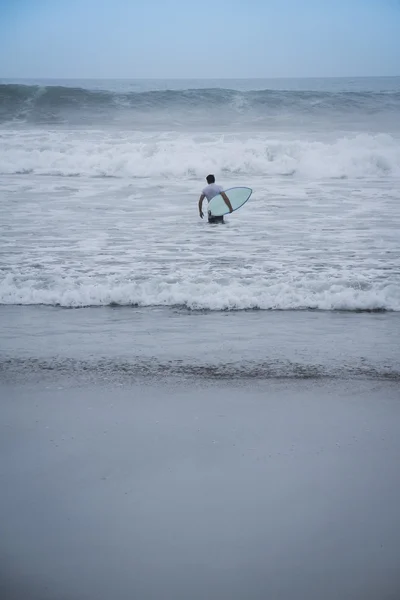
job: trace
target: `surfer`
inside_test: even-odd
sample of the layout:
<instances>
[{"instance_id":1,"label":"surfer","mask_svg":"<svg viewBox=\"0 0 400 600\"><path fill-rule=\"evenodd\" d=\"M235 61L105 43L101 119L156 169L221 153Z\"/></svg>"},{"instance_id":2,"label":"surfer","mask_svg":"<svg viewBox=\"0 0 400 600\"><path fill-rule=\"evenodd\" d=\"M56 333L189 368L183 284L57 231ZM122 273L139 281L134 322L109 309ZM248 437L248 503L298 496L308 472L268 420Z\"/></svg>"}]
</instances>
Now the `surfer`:
<instances>
[{"instance_id":1,"label":"surfer","mask_svg":"<svg viewBox=\"0 0 400 600\"><path fill-rule=\"evenodd\" d=\"M231 204L228 197L223 190L223 187L215 183L215 176L211 174L206 177L207 185L202 191L199 201L198 205L199 209L199 215L202 219L204 215L202 209L202 205L205 198L209 201L220 193L221 195L230 211L228 212L232 213L233 211ZM208 223L224 223L224 219L223 216L213 216L208 210Z\"/></svg>"}]
</instances>

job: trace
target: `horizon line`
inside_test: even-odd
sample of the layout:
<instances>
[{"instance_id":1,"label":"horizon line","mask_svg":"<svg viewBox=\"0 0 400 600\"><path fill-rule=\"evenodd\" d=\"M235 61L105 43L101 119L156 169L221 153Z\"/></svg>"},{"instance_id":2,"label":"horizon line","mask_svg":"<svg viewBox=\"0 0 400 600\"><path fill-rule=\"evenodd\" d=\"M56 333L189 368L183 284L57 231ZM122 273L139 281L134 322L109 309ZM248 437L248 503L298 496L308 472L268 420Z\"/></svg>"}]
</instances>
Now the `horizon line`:
<instances>
[{"instance_id":1,"label":"horizon line","mask_svg":"<svg viewBox=\"0 0 400 600\"><path fill-rule=\"evenodd\" d=\"M100 77L69 77L42 76L16 77L4 76L0 75L0 79L25 80L43 79L50 80L113 80L117 81L132 80L150 81L169 80L181 80L186 81L190 80L194 81L205 80L205 81L216 80L220 81L223 80L270 80L293 79L343 79L396 78L400 78L400 74L395 75L367 75L323 76L290 76L236 77L108 77L104 76Z\"/></svg>"}]
</instances>

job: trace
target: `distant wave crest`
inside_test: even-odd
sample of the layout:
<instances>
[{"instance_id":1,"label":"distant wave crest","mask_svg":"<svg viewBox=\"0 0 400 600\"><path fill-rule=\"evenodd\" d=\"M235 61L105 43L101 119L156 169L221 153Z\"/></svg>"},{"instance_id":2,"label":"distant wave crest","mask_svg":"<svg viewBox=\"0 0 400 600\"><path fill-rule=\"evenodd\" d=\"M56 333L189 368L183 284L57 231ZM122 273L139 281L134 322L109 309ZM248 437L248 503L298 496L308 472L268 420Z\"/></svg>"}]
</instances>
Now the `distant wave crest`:
<instances>
[{"instance_id":1,"label":"distant wave crest","mask_svg":"<svg viewBox=\"0 0 400 600\"><path fill-rule=\"evenodd\" d=\"M242 92L229 89L216 88L117 93L105 90L92 90L74 87L25 85L19 84L0 84L0 124L11 121L17 122L57 124L90 123L102 122L105 118L117 120L123 118L135 122L155 119L162 122L177 120L185 121L192 120L207 122L216 118L232 121L239 117L243 120L251 121L291 114L307 116L323 116L328 114L361 113L372 116L384 112L398 113L400 109L400 92L329 92L307 91L282 91L266 90Z\"/></svg>"}]
</instances>

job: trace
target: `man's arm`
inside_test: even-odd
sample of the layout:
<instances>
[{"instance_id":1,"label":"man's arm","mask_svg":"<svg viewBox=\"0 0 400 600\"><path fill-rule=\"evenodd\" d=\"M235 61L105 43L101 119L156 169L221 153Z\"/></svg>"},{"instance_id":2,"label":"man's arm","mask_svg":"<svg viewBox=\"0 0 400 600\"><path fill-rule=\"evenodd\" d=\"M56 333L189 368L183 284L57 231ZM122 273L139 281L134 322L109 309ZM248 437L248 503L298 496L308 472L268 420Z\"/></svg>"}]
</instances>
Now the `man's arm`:
<instances>
[{"instance_id":1,"label":"man's arm","mask_svg":"<svg viewBox=\"0 0 400 600\"><path fill-rule=\"evenodd\" d=\"M202 219L204 215L202 209L202 205L205 198L205 195L203 194L200 195L198 206L199 210L199 214Z\"/></svg>"},{"instance_id":2,"label":"man's arm","mask_svg":"<svg viewBox=\"0 0 400 600\"><path fill-rule=\"evenodd\" d=\"M233 211L233 209L229 199L225 193L222 190L221 195L229 209L230 213L234 212Z\"/></svg>"}]
</instances>

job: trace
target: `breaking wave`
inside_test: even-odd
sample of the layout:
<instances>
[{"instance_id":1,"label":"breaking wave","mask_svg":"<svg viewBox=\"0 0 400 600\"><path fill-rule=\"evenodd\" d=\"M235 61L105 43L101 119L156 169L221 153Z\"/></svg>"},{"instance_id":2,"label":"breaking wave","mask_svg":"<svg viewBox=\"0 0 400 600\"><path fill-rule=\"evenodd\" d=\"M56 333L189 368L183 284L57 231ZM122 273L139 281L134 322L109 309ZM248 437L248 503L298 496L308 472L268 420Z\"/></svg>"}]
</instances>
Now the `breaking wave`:
<instances>
[{"instance_id":1,"label":"breaking wave","mask_svg":"<svg viewBox=\"0 0 400 600\"><path fill-rule=\"evenodd\" d=\"M388 134L369 134L349 135L330 140L318 141L275 139L271 136L256 134L250 136L210 134L150 134L135 132L120 132L40 131L3 132L0 136L0 174L24 174L65 176L149 178L203 178L204 171L217 172L227 175L252 176L297 175L315 178L379 177L400 176L400 141Z\"/></svg>"},{"instance_id":2,"label":"breaking wave","mask_svg":"<svg viewBox=\"0 0 400 600\"><path fill-rule=\"evenodd\" d=\"M172 283L155 276L147 282L136 282L122 283L107 281L80 282L69 278L50 282L48 286L37 281L25 282L17 281L10 275L5 277L0 285L0 304L17 305L46 305L73 308L93 306L130 306L153 307L157 306L178 307L190 310L224 311L229 310L308 310L368 312L400 311L400 285L393 283L373 282L369 285L359 285L344 281L340 282L326 281L325 283L311 279L281 281L271 284L255 279L250 285L235 279L228 285L212 281L208 283L194 280L183 280Z\"/></svg>"},{"instance_id":3,"label":"breaking wave","mask_svg":"<svg viewBox=\"0 0 400 600\"><path fill-rule=\"evenodd\" d=\"M221 122L231 122L240 117L241 121L254 121L292 114L299 116L315 116L349 113L373 116L378 114L389 113L398 117L400 110L400 92L332 92L310 91L281 91L267 90L240 92L235 90L218 88L135 92L120 93L104 90L93 90L75 87L26 85L18 84L0 84L0 123L12 121L16 122L65 124L94 123L103 121L105 117L117 121L123 117L135 123L156 120L163 122L198 120L205 122L212 120L217 116Z\"/></svg>"}]
</instances>

